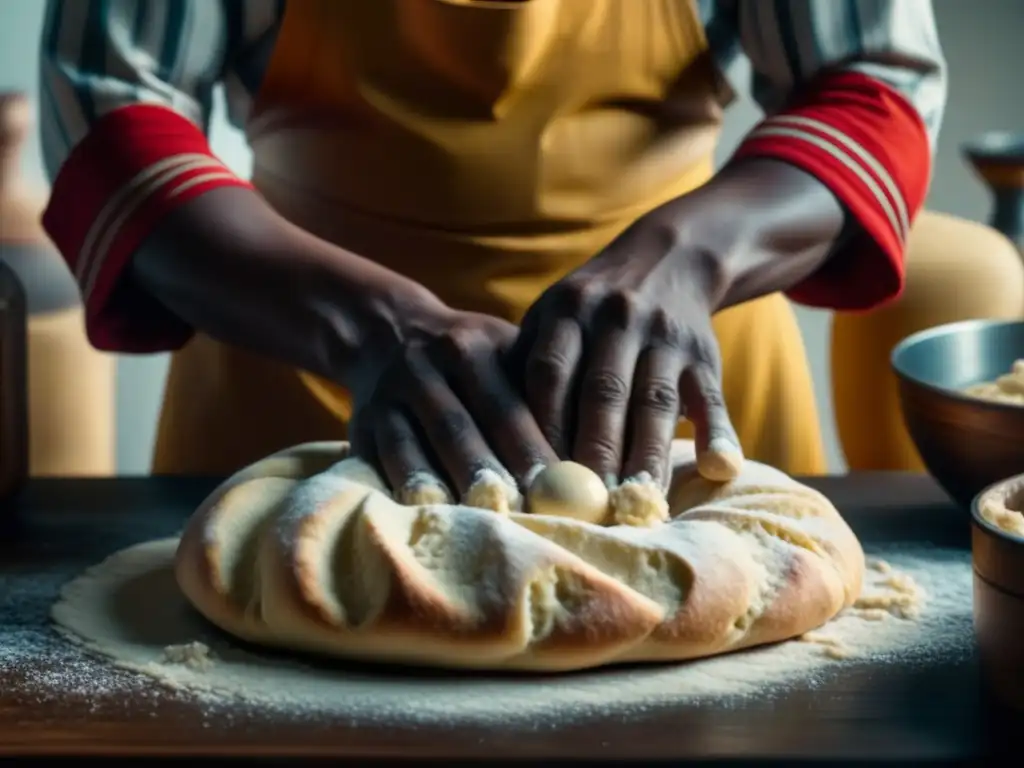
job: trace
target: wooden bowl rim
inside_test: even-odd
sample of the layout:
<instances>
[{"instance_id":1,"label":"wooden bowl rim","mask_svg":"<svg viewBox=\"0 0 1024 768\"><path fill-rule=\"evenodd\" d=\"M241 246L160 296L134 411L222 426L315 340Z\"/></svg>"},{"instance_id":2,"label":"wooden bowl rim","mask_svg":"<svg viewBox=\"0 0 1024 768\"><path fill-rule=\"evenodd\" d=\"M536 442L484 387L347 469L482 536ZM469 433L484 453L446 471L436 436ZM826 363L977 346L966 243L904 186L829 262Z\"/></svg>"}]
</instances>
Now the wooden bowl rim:
<instances>
[{"instance_id":1,"label":"wooden bowl rim","mask_svg":"<svg viewBox=\"0 0 1024 768\"><path fill-rule=\"evenodd\" d=\"M982 499L1004 486L1024 481L1024 474L1017 474L990 484L977 493L970 504L971 521L977 536L988 540L983 551L978 544L979 539L972 535L972 569L977 577L1006 594L1024 599L1024 538L1005 531L988 522L982 515L980 509ZM1006 574L1009 578L998 578Z\"/></svg>"}]
</instances>

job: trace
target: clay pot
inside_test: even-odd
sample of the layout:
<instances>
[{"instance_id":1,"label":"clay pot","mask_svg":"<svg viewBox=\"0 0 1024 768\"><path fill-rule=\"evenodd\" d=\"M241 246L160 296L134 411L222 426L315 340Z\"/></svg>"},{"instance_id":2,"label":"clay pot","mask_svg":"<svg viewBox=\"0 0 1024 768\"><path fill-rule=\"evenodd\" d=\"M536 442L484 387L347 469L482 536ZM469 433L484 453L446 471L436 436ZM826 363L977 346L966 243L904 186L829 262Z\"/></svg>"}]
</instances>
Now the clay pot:
<instances>
[{"instance_id":1,"label":"clay pot","mask_svg":"<svg viewBox=\"0 0 1024 768\"><path fill-rule=\"evenodd\" d=\"M45 194L29 186L19 172L25 140L33 122L30 104L21 93L0 93L0 262L5 270L0 275L0 291L17 292L16 282L24 299L24 364L27 389L27 431L28 473L32 476L71 476L108 475L114 472L114 406L115 358L92 348L86 337L80 292L66 264L42 230L41 217L46 201ZM6 376L4 350L0 349L0 391L7 395L2 378ZM12 317L2 320L12 330L17 321ZM13 331L2 331L13 345ZM0 466L7 460L0 444ZM18 353L10 352L12 362Z\"/></svg>"}]
</instances>

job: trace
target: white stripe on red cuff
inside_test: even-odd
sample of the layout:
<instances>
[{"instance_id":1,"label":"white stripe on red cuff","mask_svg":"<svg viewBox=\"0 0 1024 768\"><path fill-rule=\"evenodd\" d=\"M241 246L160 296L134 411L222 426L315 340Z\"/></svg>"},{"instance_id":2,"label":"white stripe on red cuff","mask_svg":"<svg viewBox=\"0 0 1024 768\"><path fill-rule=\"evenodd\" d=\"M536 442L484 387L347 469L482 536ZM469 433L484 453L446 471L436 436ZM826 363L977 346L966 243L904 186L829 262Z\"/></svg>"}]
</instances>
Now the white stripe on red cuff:
<instances>
[{"instance_id":1,"label":"white stripe on red cuff","mask_svg":"<svg viewBox=\"0 0 1024 768\"><path fill-rule=\"evenodd\" d=\"M222 174L230 176L230 172L215 157L197 153L188 153L165 158L149 166L138 173L114 195L108 201L101 210L89 230L76 260L75 274L82 289L84 299L88 303L110 248L131 217L156 195L163 194L183 176L201 170L216 171L218 176Z\"/></svg>"},{"instance_id":2,"label":"white stripe on red cuff","mask_svg":"<svg viewBox=\"0 0 1024 768\"><path fill-rule=\"evenodd\" d=\"M848 135L829 124L806 116L782 114L768 120L767 124L802 126L807 127L827 135L843 145L859 159L873 174L884 187L897 211L903 233L910 230L910 219L904 197L887 169L867 150L863 146Z\"/></svg>"},{"instance_id":3,"label":"white stripe on red cuff","mask_svg":"<svg viewBox=\"0 0 1024 768\"><path fill-rule=\"evenodd\" d=\"M879 207L884 213L893 231L905 243L910 227L906 203L890 174L859 144L841 132L819 121L792 115L779 115L764 122L748 135L747 139L776 137L801 140L827 153L854 174L875 197ZM813 128L815 132L797 126Z\"/></svg>"}]
</instances>

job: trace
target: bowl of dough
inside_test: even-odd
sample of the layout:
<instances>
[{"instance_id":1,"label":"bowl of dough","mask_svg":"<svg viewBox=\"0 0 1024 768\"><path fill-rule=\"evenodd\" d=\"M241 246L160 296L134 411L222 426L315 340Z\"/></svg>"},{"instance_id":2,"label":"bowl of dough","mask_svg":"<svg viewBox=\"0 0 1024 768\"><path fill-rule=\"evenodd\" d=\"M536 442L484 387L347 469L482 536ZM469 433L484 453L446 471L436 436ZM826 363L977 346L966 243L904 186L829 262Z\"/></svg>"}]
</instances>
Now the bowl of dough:
<instances>
[{"instance_id":1,"label":"bowl of dough","mask_svg":"<svg viewBox=\"0 0 1024 768\"><path fill-rule=\"evenodd\" d=\"M1024 474L991 485L976 496L972 506L973 611L982 677L986 687L996 700L1016 710L1024 710L1024 646L1020 639L1024 631Z\"/></svg>"},{"instance_id":2,"label":"bowl of dough","mask_svg":"<svg viewBox=\"0 0 1024 768\"><path fill-rule=\"evenodd\" d=\"M910 335L894 348L891 359L898 381L900 406L907 429L927 470L957 502L967 509L977 494L992 484L1024 472L1024 321L972 320L938 326Z\"/></svg>"}]
</instances>

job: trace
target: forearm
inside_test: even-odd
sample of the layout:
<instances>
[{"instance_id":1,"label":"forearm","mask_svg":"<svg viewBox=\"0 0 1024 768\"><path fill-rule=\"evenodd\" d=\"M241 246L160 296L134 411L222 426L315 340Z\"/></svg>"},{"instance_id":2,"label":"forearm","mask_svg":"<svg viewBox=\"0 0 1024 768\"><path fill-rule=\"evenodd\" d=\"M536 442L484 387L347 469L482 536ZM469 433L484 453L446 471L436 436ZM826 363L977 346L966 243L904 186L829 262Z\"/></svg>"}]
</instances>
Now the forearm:
<instances>
[{"instance_id":1,"label":"forearm","mask_svg":"<svg viewBox=\"0 0 1024 768\"><path fill-rule=\"evenodd\" d=\"M340 380L357 361L427 321L440 303L423 288L362 258L298 230L275 212L249 185L220 163L197 128L178 114L158 106L138 105L118 110L97 121L61 165L43 221L80 285L86 307L86 327L93 345L108 351L144 353L177 350L198 330L224 341Z\"/></svg>"},{"instance_id":2,"label":"forearm","mask_svg":"<svg viewBox=\"0 0 1024 768\"><path fill-rule=\"evenodd\" d=\"M681 258L695 259L694 268L704 273L711 307L715 311L777 291L786 291L820 269L833 252L843 233L847 218L843 206L821 181L796 167L774 159L754 158L729 164L712 181L692 193L667 204L651 214L675 231Z\"/></svg>"},{"instance_id":3,"label":"forearm","mask_svg":"<svg viewBox=\"0 0 1024 768\"><path fill-rule=\"evenodd\" d=\"M803 86L784 111L766 118L745 139L721 174L694 194L677 202L681 209L694 212L685 219L699 241L708 240L721 263L710 260L716 275L717 299L722 307L779 289L801 304L843 311L869 310L901 295L905 277L905 250L910 228L927 195L932 155L926 125L912 103L883 82L856 72L836 72Z\"/></svg>"},{"instance_id":4,"label":"forearm","mask_svg":"<svg viewBox=\"0 0 1024 768\"><path fill-rule=\"evenodd\" d=\"M426 293L418 286L362 258L309 235L281 218L253 191L234 187L212 190L169 213L134 256L126 278L157 299L186 324L217 339L333 378L365 362L361 354L400 339L416 319Z\"/></svg>"}]
</instances>

